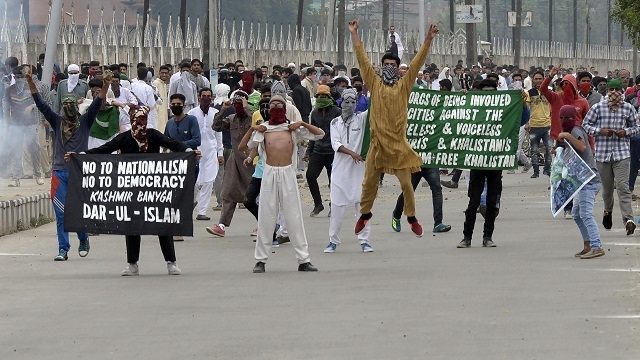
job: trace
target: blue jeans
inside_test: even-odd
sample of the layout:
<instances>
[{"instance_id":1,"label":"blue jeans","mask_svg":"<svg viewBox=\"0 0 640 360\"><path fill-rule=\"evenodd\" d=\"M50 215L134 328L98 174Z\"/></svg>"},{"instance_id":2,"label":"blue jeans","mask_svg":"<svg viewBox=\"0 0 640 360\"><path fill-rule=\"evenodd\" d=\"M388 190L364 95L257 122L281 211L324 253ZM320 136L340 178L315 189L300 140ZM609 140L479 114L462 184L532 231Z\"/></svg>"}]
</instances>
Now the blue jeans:
<instances>
[{"instance_id":1,"label":"blue jeans","mask_svg":"<svg viewBox=\"0 0 640 360\"><path fill-rule=\"evenodd\" d=\"M51 197L53 202L54 210L56 217L56 223L58 242L58 248L66 251L70 251L69 234L64 229L64 212L65 204L69 173L68 171L64 171L54 170L52 175L51 188ZM79 240L84 240L88 239L89 235L88 233L82 233L78 232L77 235Z\"/></svg>"},{"instance_id":2,"label":"blue jeans","mask_svg":"<svg viewBox=\"0 0 640 360\"><path fill-rule=\"evenodd\" d=\"M637 178L638 172L640 169L640 135L637 135L630 138L630 164L629 187L630 191L634 191L635 182Z\"/></svg>"},{"instance_id":3,"label":"blue jeans","mask_svg":"<svg viewBox=\"0 0 640 360\"><path fill-rule=\"evenodd\" d=\"M593 214L593 209L596 196L601 187L601 183L588 183L577 194L574 199L572 212L572 216L578 227L582 236L584 242L590 242L591 248L601 248L600 237L598 227Z\"/></svg>"},{"instance_id":4,"label":"blue jeans","mask_svg":"<svg viewBox=\"0 0 640 360\"><path fill-rule=\"evenodd\" d=\"M545 127L537 128L531 127L529 131L530 133L530 155L534 172L534 174L539 174L539 157L538 152L541 139L545 148L545 159L543 171L546 175L550 173L551 154L550 156L550 127Z\"/></svg>"},{"instance_id":5,"label":"blue jeans","mask_svg":"<svg viewBox=\"0 0 640 360\"><path fill-rule=\"evenodd\" d=\"M421 179L425 179L429 185L432 193L434 227L442 223L443 215L443 201L442 188L440 184L439 168L420 168L422 169L418 172L411 174L411 180L413 189L415 190ZM404 198L402 193L397 200L396 206L393 212L393 218L400 219L402 215L404 206Z\"/></svg>"}]
</instances>

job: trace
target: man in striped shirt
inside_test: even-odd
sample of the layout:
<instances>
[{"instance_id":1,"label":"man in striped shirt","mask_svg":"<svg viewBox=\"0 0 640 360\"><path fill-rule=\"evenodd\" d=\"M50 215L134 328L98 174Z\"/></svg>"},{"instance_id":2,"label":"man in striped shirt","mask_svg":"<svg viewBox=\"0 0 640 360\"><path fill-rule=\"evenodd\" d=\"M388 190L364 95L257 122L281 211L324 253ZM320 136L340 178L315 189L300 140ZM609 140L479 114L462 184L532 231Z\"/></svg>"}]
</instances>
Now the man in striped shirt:
<instances>
[{"instance_id":1,"label":"man in striped shirt","mask_svg":"<svg viewBox=\"0 0 640 360\"><path fill-rule=\"evenodd\" d=\"M629 138L640 133L637 114L633 106L623 101L623 89L621 79L613 79L608 82L608 100L600 102L592 107L583 121L582 125L589 135L595 136L595 155L596 165L602 180L603 197L605 208L603 219L603 225L607 230L612 228L613 193L614 185L617 191L622 218L628 235L632 235L636 227L633 216L631 204L632 199L629 187L630 155L630 143Z\"/></svg>"}]
</instances>

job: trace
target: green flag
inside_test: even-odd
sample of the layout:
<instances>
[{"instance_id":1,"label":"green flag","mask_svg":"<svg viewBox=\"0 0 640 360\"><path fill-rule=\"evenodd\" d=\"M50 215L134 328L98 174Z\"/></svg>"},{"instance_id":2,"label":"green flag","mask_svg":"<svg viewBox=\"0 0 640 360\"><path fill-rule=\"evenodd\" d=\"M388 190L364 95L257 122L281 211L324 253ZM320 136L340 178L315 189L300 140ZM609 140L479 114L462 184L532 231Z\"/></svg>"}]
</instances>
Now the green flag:
<instances>
[{"instance_id":1,"label":"green flag","mask_svg":"<svg viewBox=\"0 0 640 360\"><path fill-rule=\"evenodd\" d=\"M466 94L458 92L445 92L414 88L409 98L408 111L407 139L414 150L421 156L425 167L468 169L487 169L498 170L515 168L517 164L518 135L522 114L523 100L520 91L473 91Z\"/></svg>"}]
</instances>

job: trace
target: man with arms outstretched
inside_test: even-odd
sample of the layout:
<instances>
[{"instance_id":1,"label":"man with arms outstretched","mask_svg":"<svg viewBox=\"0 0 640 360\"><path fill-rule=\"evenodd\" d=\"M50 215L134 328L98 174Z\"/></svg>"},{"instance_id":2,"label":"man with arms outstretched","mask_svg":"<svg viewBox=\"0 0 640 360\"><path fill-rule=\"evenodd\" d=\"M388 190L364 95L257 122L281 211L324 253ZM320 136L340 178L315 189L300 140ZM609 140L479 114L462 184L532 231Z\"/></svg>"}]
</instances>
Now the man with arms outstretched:
<instances>
[{"instance_id":1,"label":"man with arms outstretched","mask_svg":"<svg viewBox=\"0 0 640 360\"><path fill-rule=\"evenodd\" d=\"M361 71L362 77L369 88L371 96L369 116L370 126L370 146L367 154L364 179L362 189L360 217L355 226L355 234L364 231L367 222L372 216L371 210L376 197L381 173L395 174L399 181L405 198L404 211L415 235L419 237L423 236L423 230L415 215L415 201L411 178L411 173L419 171L423 162L419 155L413 150L406 138L407 114L408 98L420 66L424 64L431 43L439 31L436 25L431 25L423 44L411 63L407 73L403 78L398 77L399 57L386 53L382 58L382 76L378 77L375 72L357 32L359 24L359 20L354 20L349 23L349 28Z\"/></svg>"}]
</instances>

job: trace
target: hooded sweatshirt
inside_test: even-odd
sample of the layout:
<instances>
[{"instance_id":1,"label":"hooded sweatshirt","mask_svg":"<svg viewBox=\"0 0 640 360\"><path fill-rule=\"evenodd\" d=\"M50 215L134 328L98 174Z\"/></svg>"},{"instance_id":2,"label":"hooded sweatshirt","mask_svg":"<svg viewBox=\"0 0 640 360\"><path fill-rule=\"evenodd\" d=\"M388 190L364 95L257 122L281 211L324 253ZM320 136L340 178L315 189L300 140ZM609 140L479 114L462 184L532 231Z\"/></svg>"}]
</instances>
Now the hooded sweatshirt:
<instances>
[{"instance_id":1,"label":"hooded sweatshirt","mask_svg":"<svg viewBox=\"0 0 640 360\"><path fill-rule=\"evenodd\" d=\"M569 104L564 104L563 95L555 92L549 89L549 85L551 82L551 78L547 76L543 81L540 87L539 91L549 102L551 109L551 122L550 137L555 140L562 129L560 118L560 110L563 105L573 105L577 110L576 124L581 125L583 119L589 111L589 103L583 98L578 95L577 79L572 75L568 73L561 81L568 81L572 86L574 90L573 94L574 100ZM593 140L591 137L590 142L593 148Z\"/></svg>"},{"instance_id":2,"label":"hooded sweatshirt","mask_svg":"<svg viewBox=\"0 0 640 360\"><path fill-rule=\"evenodd\" d=\"M298 109L303 119L303 121L308 122L309 115L313 109L311 101L311 96L308 90L302 85L298 74L291 74L288 79L288 84L292 91L291 96L297 109Z\"/></svg>"}]
</instances>

